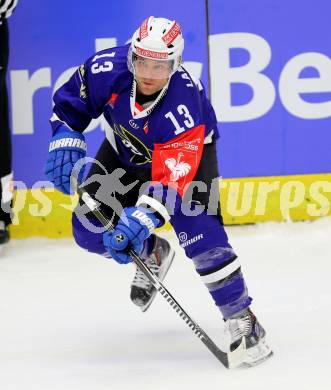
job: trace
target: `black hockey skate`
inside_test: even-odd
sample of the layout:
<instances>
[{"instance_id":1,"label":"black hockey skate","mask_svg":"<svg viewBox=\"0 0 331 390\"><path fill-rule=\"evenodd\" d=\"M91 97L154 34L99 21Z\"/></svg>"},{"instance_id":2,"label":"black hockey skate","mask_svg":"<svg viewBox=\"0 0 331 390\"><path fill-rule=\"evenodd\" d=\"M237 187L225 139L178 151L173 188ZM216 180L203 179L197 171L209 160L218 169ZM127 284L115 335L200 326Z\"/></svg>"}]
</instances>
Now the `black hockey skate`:
<instances>
[{"instance_id":1,"label":"black hockey skate","mask_svg":"<svg viewBox=\"0 0 331 390\"><path fill-rule=\"evenodd\" d=\"M155 243L151 254L147 259L143 260L148 267L158 278L162 282L166 275L169 269L175 255L174 250L170 246L167 240L155 236ZM133 303L141 308L144 313L148 309L156 295L156 290L151 283L137 266L136 272L131 287L131 292L130 297Z\"/></svg>"},{"instance_id":2,"label":"black hockey skate","mask_svg":"<svg viewBox=\"0 0 331 390\"><path fill-rule=\"evenodd\" d=\"M7 243L9 240L9 232L8 228L4 222L2 221L0 221L0 247L3 244Z\"/></svg>"},{"instance_id":3,"label":"black hockey skate","mask_svg":"<svg viewBox=\"0 0 331 390\"><path fill-rule=\"evenodd\" d=\"M224 334L228 339L230 347L229 351L230 367L251 367L260 364L272 356L273 352L266 342L265 339L266 332L250 309L248 308L235 317L230 318L225 321L225 327ZM236 349L242 343L243 343L240 355L236 355Z\"/></svg>"}]
</instances>

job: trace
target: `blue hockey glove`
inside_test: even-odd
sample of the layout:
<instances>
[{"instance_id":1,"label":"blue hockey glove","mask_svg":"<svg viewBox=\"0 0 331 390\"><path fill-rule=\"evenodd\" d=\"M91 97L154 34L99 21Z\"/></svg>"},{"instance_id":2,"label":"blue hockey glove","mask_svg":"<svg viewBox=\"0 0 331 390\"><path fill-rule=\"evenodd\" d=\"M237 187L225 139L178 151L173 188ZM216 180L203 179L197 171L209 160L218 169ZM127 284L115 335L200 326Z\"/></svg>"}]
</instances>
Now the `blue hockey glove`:
<instances>
[{"instance_id":1,"label":"blue hockey glove","mask_svg":"<svg viewBox=\"0 0 331 390\"><path fill-rule=\"evenodd\" d=\"M144 240L148 238L155 228L160 226L161 222L154 213L143 207L129 207L124 209L120 220L112 233L108 232L103 233L103 242L106 249L112 258L121 264L126 264L133 261L128 253L128 249L133 249L138 255L141 252Z\"/></svg>"},{"instance_id":2,"label":"blue hockey glove","mask_svg":"<svg viewBox=\"0 0 331 390\"><path fill-rule=\"evenodd\" d=\"M86 156L86 147L85 138L83 134L79 132L70 130L69 128L62 124L56 131L51 140L49 147L49 153L44 172L48 180L54 183L55 187L60 191L66 194L72 194L74 191L70 187L70 177L74 166L77 161ZM78 182L81 182L83 177L83 168L79 170Z\"/></svg>"}]
</instances>

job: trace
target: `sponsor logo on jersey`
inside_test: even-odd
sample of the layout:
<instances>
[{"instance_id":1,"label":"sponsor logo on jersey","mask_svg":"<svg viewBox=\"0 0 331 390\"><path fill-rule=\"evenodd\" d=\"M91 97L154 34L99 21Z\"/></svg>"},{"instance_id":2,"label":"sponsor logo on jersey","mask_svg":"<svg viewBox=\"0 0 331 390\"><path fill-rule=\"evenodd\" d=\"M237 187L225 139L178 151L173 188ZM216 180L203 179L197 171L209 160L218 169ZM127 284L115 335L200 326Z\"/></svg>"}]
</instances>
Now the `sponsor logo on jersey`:
<instances>
[{"instance_id":1,"label":"sponsor logo on jersey","mask_svg":"<svg viewBox=\"0 0 331 390\"><path fill-rule=\"evenodd\" d=\"M151 218L149 218L146 214L139 210L135 210L132 214L132 216L134 216L136 218L149 229L149 232L152 233L155 228L155 226Z\"/></svg>"},{"instance_id":2,"label":"sponsor logo on jersey","mask_svg":"<svg viewBox=\"0 0 331 390\"><path fill-rule=\"evenodd\" d=\"M56 140L51 142L49 148L49 152L50 152L56 149L69 147L73 147L83 149L85 152L87 149L86 142L78 138L64 138L62 139Z\"/></svg>"},{"instance_id":3,"label":"sponsor logo on jersey","mask_svg":"<svg viewBox=\"0 0 331 390\"><path fill-rule=\"evenodd\" d=\"M198 234L200 235L195 236L191 239L187 240L181 244L179 245L183 248L184 248L204 238L203 234Z\"/></svg>"},{"instance_id":4,"label":"sponsor logo on jersey","mask_svg":"<svg viewBox=\"0 0 331 390\"><path fill-rule=\"evenodd\" d=\"M187 233L185 232L180 232L178 235L178 237L181 242L185 242L187 239Z\"/></svg>"},{"instance_id":5,"label":"sponsor logo on jersey","mask_svg":"<svg viewBox=\"0 0 331 390\"><path fill-rule=\"evenodd\" d=\"M135 122L133 119L130 119L129 122L130 126L135 129L137 130L139 129L139 125L136 123Z\"/></svg>"},{"instance_id":6,"label":"sponsor logo on jersey","mask_svg":"<svg viewBox=\"0 0 331 390\"><path fill-rule=\"evenodd\" d=\"M194 178L200 162L203 148L204 125L200 125L195 128L182 134L169 142L164 144L155 144L154 147L152 167L152 179L160 182L165 185L169 185L175 187L176 191L182 196L186 190L188 185Z\"/></svg>"},{"instance_id":7,"label":"sponsor logo on jersey","mask_svg":"<svg viewBox=\"0 0 331 390\"><path fill-rule=\"evenodd\" d=\"M185 155L183 154L185 153L179 152L176 159L172 157L165 160L165 165L168 167L171 172L170 177L170 181L175 182L176 182L182 177L186 176L192 168L190 164L184 161L180 161L181 157Z\"/></svg>"}]
</instances>

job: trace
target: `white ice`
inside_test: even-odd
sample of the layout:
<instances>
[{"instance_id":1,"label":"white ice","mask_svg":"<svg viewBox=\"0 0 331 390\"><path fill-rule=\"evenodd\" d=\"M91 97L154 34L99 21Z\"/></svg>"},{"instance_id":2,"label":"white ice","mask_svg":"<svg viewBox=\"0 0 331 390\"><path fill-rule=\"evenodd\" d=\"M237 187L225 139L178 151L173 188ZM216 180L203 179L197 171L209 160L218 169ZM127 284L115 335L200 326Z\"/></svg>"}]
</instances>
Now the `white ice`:
<instances>
[{"instance_id":1,"label":"white ice","mask_svg":"<svg viewBox=\"0 0 331 390\"><path fill-rule=\"evenodd\" d=\"M254 299L253 309L268 332L268 339L275 353L273 358L261 365L251 369L227 370L220 364L161 297L157 297L148 312L144 314L129 301L129 287L134 271L133 265L123 266L81 250L70 240L50 240L38 238L22 240L12 240L0 256L0 390L90 390L161 389L280 390L325 390L331 388L330 372L331 332L331 218L326 218L314 222L269 224L227 228L231 242L239 256L250 292ZM198 322L217 344L222 317L195 272L193 266L178 246L172 233L166 233L178 252L173 266L169 272L165 285L194 319Z\"/></svg>"}]
</instances>

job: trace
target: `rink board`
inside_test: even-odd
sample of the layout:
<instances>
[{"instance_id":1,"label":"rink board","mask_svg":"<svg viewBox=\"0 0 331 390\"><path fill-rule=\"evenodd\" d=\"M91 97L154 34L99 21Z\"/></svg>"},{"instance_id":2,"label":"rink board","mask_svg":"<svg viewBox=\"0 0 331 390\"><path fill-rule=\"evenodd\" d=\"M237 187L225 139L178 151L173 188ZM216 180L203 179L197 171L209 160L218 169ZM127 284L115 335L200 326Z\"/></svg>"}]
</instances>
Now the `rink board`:
<instances>
[{"instance_id":1,"label":"rink board","mask_svg":"<svg viewBox=\"0 0 331 390\"><path fill-rule=\"evenodd\" d=\"M331 174L323 174L294 176L224 179L220 181L221 193L222 214L226 225L246 224L270 221L287 221L312 220L322 216L331 215ZM71 236L71 213L77 202L77 196L67 196L53 189L46 189L18 190L15 199L15 216L11 230L12 236L18 238L23 238L33 236L43 236L54 238ZM165 229L170 229L170 225L166 225Z\"/></svg>"}]
</instances>

